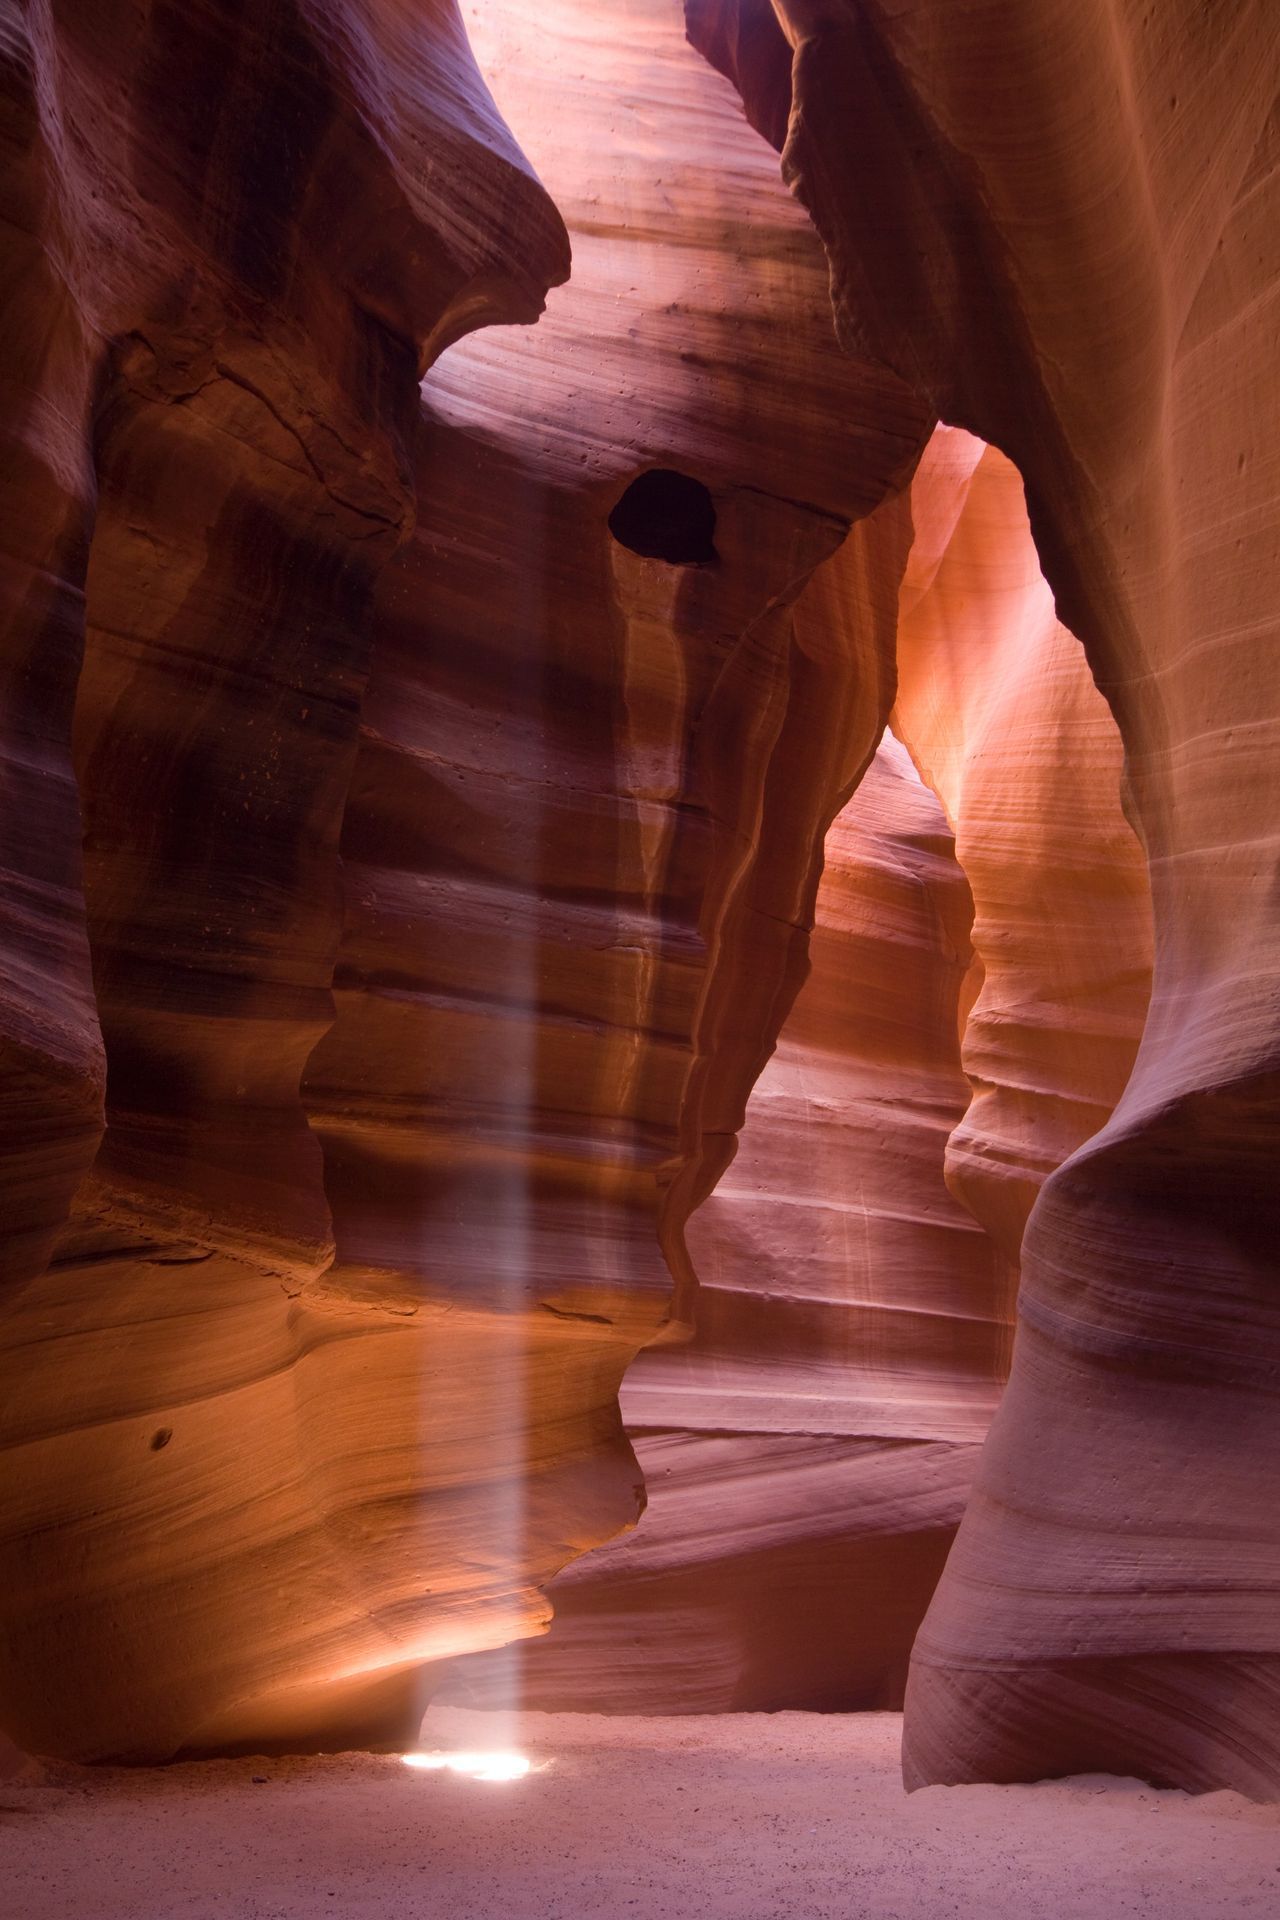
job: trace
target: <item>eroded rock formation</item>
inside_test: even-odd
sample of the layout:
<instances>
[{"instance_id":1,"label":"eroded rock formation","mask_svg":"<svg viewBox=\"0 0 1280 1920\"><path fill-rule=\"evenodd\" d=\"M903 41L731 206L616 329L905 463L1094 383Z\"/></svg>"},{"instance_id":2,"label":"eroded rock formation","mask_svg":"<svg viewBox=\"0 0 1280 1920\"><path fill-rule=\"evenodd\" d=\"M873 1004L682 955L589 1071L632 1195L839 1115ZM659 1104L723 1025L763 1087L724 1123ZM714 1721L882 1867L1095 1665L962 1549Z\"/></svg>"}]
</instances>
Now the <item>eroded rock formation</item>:
<instances>
[{"instance_id":1,"label":"eroded rock formation","mask_svg":"<svg viewBox=\"0 0 1280 1920\"><path fill-rule=\"evenodd\" d=\"M451 10L380 5L157 16L114 33L101 8L52 16L19 55L28 143L84 265L70 308L85 338L72 443L97 510L68 602L65 682L46 722L66 795L58 885L69 981L44 1123L63 1160L31 1159L31 1262L53 1240L53 1261L12 1299L6 1328L7 1722L30 1746L86 1755L410 1735L422 1663L537 1629L554 1568L635 1517L639 1479L615 1407L623 1366L671 1315L670 1260L689 1311L682 1223L727 1162L747 1094L800 978L824 827L871 754L889 699L893 610L909 529L900 498L929 419L898 378L839 353L831 331L822 250L721 81L684 44L678 8L655 0L605 20L594 6L511 10L512 79L534 101L580 257L575 290L536 333L492 333L479 351L436 356L479 320L528 319L567 264L562 228L489 104ZM650 468L683 475L714 515L715 564L691 569L609 529L627 489ZM789 608L816 564L886 498L854 545L855 583L839 626L797 633ZM73 747L85 833L81 908L68 770L77 594L88 598ZM85 185L74 133L108 80L128 110L106 126ZM215 65L225 84L196 122L183 106L182 73ZM90 1169L102 1075L85 974L86 945L107 1066L107 1128ZM32 219L36 266L57 249ZM656 172L654 139L686 157ZM436 364L422 407L413 374Z\"/></svg>"},{"instance_id":2,"label":"eroded rock formation","mask_svg":"<svg viewBox=\"0 0 1280 1920\"><path fill-rule=\"evenodd\" d=\"M1280 42L1263 1L905 8L864 0L703 0L673 1L270 0L255 9L38 0L2 25L4 834L0 860L0 1157L8 1203L0 1305L0 1719L28 1747L87 1756L406 1736L441 1660L537 1632L555 1570L636 1517L640 1480L616 1407L621 1373L640 1346L689 1333L700 1264L709 1272L697 1344L657 1346L635 1378L682 1462L670 1522L571 1580L583 1594L646 1562L688 1618L726 1576L715 1473L795 1497L767 1549L810 1583L832 1489L855 1508L841 1551L895 1554L900 1605L846 1647L847 1698L890 1698L996 1383L1001 1263L1025 1259L1016 1360L957 1543L916 1645L906 1713L909 1782L1116 1766L1184 1784L1265 1787L1279 1781L1274 968L1275 235ZM864 1103L885 1100L886 1056L845 1029L835 973L885 970L891 904L922 1023L900 1053L938 1091L918 1161L907 1107L892 1170L944 1226L917 1258ZM837 834L816 975L762 1087L737 1170L702 1216L805 974L826 829L859 784L891 708L971 874L980 978L949 928L960 883L933 805L886 754ZM851 1403L880 1380L879 1409L801 1424L795 1452L753 1411L719 1451L672 1404L830 1372L823 1345L841 1317ZM878 1168L864 1259L803 1258L744 1189L761 1163L791 1204ZM816 1044L808 1019L840 1037L823 1061L847 1115L811 1165L781 1089ZM761 1641L706 1664L717 1696L781 1705ZM975 1103L939 1159L962 1099L942 989L960 994ZM536 181L471 59L469 27L502 108L547 184Z\"/></svg>"},{"instance_id":3,"label":"eroded rock formation","mask_svg":"<svg viewBox=\"0 0 1280 1920\"><path fill-rule=\"evenodd\" d=\"M713 60L739 79L755 122L777 137L790 74L783 166L828 243L838 324L849 347L890 364L945 417L1001 447L1025 477L1036 543L1062 619L1080 639L1125 743L1128 804L1148 855L1156 941L1151 1004L1134 1072L1110 1121L1046 1183L1028 1225L1015 1365L958 1542L918 1643L907 1711L907 1779L1010 1778L1080 1766L1116 1766L1194 1785L1273 1786L1280 1774L1277 1738L1280 1467L1273 1402L1280 1348L1274 1296L1277 1196L1274 837L1276 474L1263 450L1275 441L1280 36L1266 4L1151 9L1121 0L955 9L812 0L689 0L691 31Z\"/></svg>"},{"instance_id":4,"label":"eroded rock formation","mask_svg":"<svg viewBox=\"0 0 1280 1920\"><path fill-rule=\"evenodd\" d=\"M958 1004L970 957L970 901L941 809L890 735L828 833L807 979L752 1095L734 1164L689 1225L688 1247L699 1276L695 1340L643 1352L625 1378L620 1404L650 1495L638 1530L571 1565L554 1584L551 1633L523 1648L519 1695L527 1705L585 1711L670 1712L900 1706L912 1640L949 1548L1004 1375L1012 1300L1008 1266L943 1184L944 1147L969 1100L959 1061ZM450 1687L472 1703L498 1703L511 1688L509 1662L465 1660ZM812 616L813 593L798 603L797 622Z\"/></svg>"},{"instance_id":5,"label":"eroded rock formation","mask_svg":"<svg viewBox=\"0 0 1280 1920\"><path fill-rule=\"evenodd\" d=\"M643 1354L628 1374L621 1402L652 1496L639 1532L569 1568L551 1591L557 1614L549 1639L526 1650L524 1694L541 1705L620 1710L899 1703L906 1657L965 1498L1002 1375L998 1256L971 1224L981 1221L1015 1270L1027 1216L1042 1181L1110 1116L1134 1061L1150 986L1149 895L1141 850L1121 811L1120 738L1074 638L1060 626L1037 562L1016 470L962 430L936 431L912 483L913 544L900 591L896 724L952 816L977 911L970 964L961 875L941 862L946 826L905 778L890 738L828 836L810 977L756 1088L735 1164L692 1222L689 1241L700 1280L695 1345ZM837 553L798 604L797 619L829 617L845 563ZM499 1697L510 1675L468 1664L458 1683L473 1700ZM931 939L935 974L924 978L910 957Z\"/></svg>"},{"instance_id":6,"label":"eroded rock formation","mask_svg":"<svg viewBox=\"0 0 1280 1920\"><path fill-rule=\"evenodd\" d=\"M975 961L966 990L962 1058L973 1096L947 1147L947 1181L1016 1264L1026 1222L1042 1182L1109 1119L1132 1070L1150 994L1150 892L1141 848L1122 812L1121 738L1076 641L1057 621L1031 538L1019 476L1006 457L958 429L938 428L912 483L914 541L901 595L897 650L899 681L893 721L955 825L957 855L973 892Z\"/></svg>"},{"instance_id":7,"label":"eroded rock formation","mask_svg":"<svg viewBox=\"0 0 1280 1920\"><path fill-rule=\"evenodd\" d=\"M367 664L371 585L413 517L407 450L419 368L461 330L484 319L531 320L569 263L562 224L495 113L448 2L135 8L67 3L11 16L3 38L7 265L6 651L11 670L5 1025L18 1094L6 1105L6 1149L16 1209L2 1331L4 1719L16 1736L43 1751L162 1754L196 1737L216 1704L230 1737L254 1729L261 1698L300 1680L330 1690L329 1723L362 1722L362 1666L385 1660L386 1642L313 1476L298 1410L319 1342L289 1302L332 1252L320 1156L298 1099L299 1071L331 1014L329 984L340 923L337 842Z\"/></svg>"},{"instance_id":8,"label":"eroded rock formation","mask_svg":"<svg viewBox=\"0 0 1280 1920\"><path fill-rule=\"evenodd\" d=\"M871 754L892 692L888 648L910 524L904 500L892 499L852 550L849 604L806 618L792 608L812 571L910 470L925 422L898 384L839 354L831 329L823 257L725 86L692 55L666 0L635 0L620 20L583 3L468 16L497 97L566 215L576 274L533 332L481 335L440 362L426 386L417 479L433 508L380 587L378 641L343 836L349 914L336 979L339 1018L307 1069L307 1097L324 1149L339 1259L327 1283L414 1313L404 1380L428 1379L427 1413L407 1412L402 1473L439 1473L455 1457L458 1496L441 1523L436 1617L449 1621L449 1540L467 1542L453 1630L422 1646L441 1657L537 1630L549 1615L536 1584L639 1513L640 1478L617 1411L619 1381L637 1349L689 1313L693 1279L682 1224L729 1159L747 1095L801 976L825 825ZM834 390L865 424L858 458L824 435L821 400ZM422 1517L406 1506L397 1564L418 1575ZM673 157L654 175L654 142Z\"/></svg>"}]
</instances>

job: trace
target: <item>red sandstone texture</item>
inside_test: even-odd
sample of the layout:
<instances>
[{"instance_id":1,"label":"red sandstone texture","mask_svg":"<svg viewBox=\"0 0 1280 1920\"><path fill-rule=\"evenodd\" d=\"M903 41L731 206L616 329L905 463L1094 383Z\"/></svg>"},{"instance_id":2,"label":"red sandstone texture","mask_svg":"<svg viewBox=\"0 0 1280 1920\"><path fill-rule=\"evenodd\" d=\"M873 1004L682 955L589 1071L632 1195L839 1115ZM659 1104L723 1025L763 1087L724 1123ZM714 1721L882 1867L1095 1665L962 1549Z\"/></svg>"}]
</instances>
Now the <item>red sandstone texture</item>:
<instances>
[{"instance_id":1,"label":"red sandstone texture","mask_svg":"<svg viewBox=\"0 0 1280 1920\"><path fill-rule=\"evenodd\" d=\"M10 1299L4 1327L6 1632L5 1720L40 1751L158 1757L179 1749L411 1736L424 1664L538 1629L548 1613L538 1589L563 1562L636 1518L641 1482L616 1409L619 1378L640 1345L692 1301L682 1222L728 1161L747 1095L801 977L824 828L873 751L891 694L892 615L910 527L900 492L930 422L897 376L842 354L832 334L823 251L722 81L685 44L677 7L654 0L607 19L593 6L512 12L517 78L567 160L557 184L579 248L575 289L536 332L494 332L479 353L439 350L479 320L529 319L568 263L562 226L496 117L448 8L154 15L147 31L69 16L26 51L27 143L85 262L81 356L77 445L98 495L89 556L70 587L87 637L44 723L81 796L85 873L64 846L68 956L84 1031L76 1163L31 1162L53 1260ZM676 566L620 545L608 522L629 482L652 467L689 472L711 496L715 564ZM856 519L852 586L839 621L798 632L791 603ZM59 117L112 78L125 118L107 118L82 195ZM229 90L192 123L177 75L214 65ZM107 1070L107 1129L91 1165L101 1077L85 952ZM657 172L654 140L686 157ZM55 241L32 219L37 261Z\"/></svg>"},{"instance_id":2,"label":"red sandstone texture","mask_svg":"<svg viewBox=\"0 0 1280 1920\"><path fill-rule=\"evenodd\" d=\"M562 224L493 110L451 6L347 2L261 8L53 4L11 18L3 36L5 492L6 807L4 1148L12 1203L2 1324L4 1720L17 1738L47 1751L165 1754L212 1722L227 1736L272 1722L263 1700L298 1686L342 1700L388 1646L333 1500L314 1471L312 1425L332 1432L328 1335L292 1303L333 1257L321 1155L298 1096L301 1067L332 1016L330 985L341 919L337 845L368 664L371 585L414 515L407 451L420 365L481 319L532 320L569 263Z\"/></svg>"},{"instance_id":3,"label":"red sandstone texture","mask_svg":"<svg viewBox=\"0 0 1280 1920\"><path fill-rule=\"evenodd\" d=\"M520 1694L545 1705L618 1711L898 1704L911 1643L962 1510L1003 1369L1001 1261L972 1214L1014 1265L1037 1187L1110 1113L1133 1064L1149 987L1149 900L1140 848L1121 811L1120 740L1077 644L1059 625L1036 560L1017 474L1001 455L959 430L938 429L911 486L913 543L900 590L896 723L953 816L979 912L969 947L969 898L943 817L890 737L827 838L809 977L756 1089L735 1164L691 1223L688 1242L700 1277L695 1345L643 1354L628 1374L621 1402L651 1493L638 1533L570 1567L550 1591L557 1613L548 1639L524 1649ZM450 1684L472 1701L498 1702L513 1691L512 1662L466 1663ZM838 553L797 603L797 624L830 620L843 586Z\"/></svg>"},{"instance_id":4,"label":"red sandstone texture","mask_svg":"<svg viewBox=\"0 0 1280 1920\"><path fill-rule=\"evenodd\" d=\"M695 1345L643 1354L628 1374L621 1402L651 1493L638 1533L570 1567L551 1590L557 1614L548 1639L525 1650L523 1696L547 1704L618 1711L898 1704L911 1642L963 1507L1005 1363L999 1256L946 1191L944 1177L1016 1269L1024 1224L1041 1182L1110 1115L1134 1061L1149 989L1149 897L1140 847L1121 810L1120 740L1076 642L1055 620L1010 462L959 430L938 429L912 482L913 544L901 587L895 722L953 817L978 911L969 947L969 899L942 813L930 806L891 737L828 835L809 978L756 1089L735 1164L690 1225L689 1243L700 1278ZM842 587L838 554L799 602L797 619L826 618ZM457 1681L471 1699L498 1699L511 1685L510 1667L468 1665Z\"/></svg>"},{"instance_id":5,"label":"red sandstone texture","mask_svg":"<svg viewBox=\"0 0 1280 1920\"><path fill-rule=\"evenodd\" d=\"M1030 533L1020 479L1007 458L958 429L938 428L915 475L911 497L915 537L901 592L894 724L947 811L974 902L974 963L965 987L961 1054L972 1097L946 1148L947 1183L1016 1264L1028 1215L1044 1179L1109 1119L1133 1068L1151 987L1150 892L1141 848L1123 813L1121 739L1075 639L1058 623Z\"/></svg>"},{"instance_id":6,"label":"red sandstone texture","mask_svg":"<svg viewBox=\"0 0 1280 1920\"><path fill-rule=\"evenodd\" d=\"M573 1564L554 1584L551 1633L521 1649L520 1698L582 1711L661 1712L900 1706L912 1640L953 1536L1005 1371L1012 1300L1008 1265L943 1183L944 1147L969 1098L959 1061L958 1001L971 957L969 896L940 807L889 735L827 836L808 977L752 1095L735 1162L690 1224L687 1244L700 1278L695 1341L642 1353L623 1383L622 1413L645 1474L650 1503L637 1531ZM497 1701L512 1684L509 1662L464 1661L451 1688L472 1701Z\"/></svg>"},{"instance_id":7,"label":"red sandstone texture","mask_svg":"<svg viewBox=\"0 0 1280 1920\"><path fill-rule=\"evenodd\" d=\"M893 367L945 417L1000 447L1022 471L1043 570L1121 730L1128 810L1148 855L1154 923L1152 998L1134 1071L1110 1120L1044 1185L1025 1238L1020 1325L1013 1370L955 1551L917 1644L905 1726L908 1781L1019 1777L1087 1764L1134 1768L1188 1783L1273 1787L1280 1774L1280 1470L1274 1404L1278 1351L1274 825L1276 524L1275 438L1280 40L1270 6L1147 8L1117 0L953 9L828 0L757 0L689 0L692 36L745 87L756 123L776 133L783 73L791 79L783 168L825 237L841 338Z\"/></svg>"},{"instance_id":8,"label":"red sandstone texture","mask_svg":"<svg viewBox=\"0 0 1280 1920\"><path fill-rule=\"evenodd\" d=\"M912 1663L905 1732L910 1784L1111 1766L1193 1786L1278 1783L1274 949L1275 197L1280 40L1263 0L1219 10L1046 0L1024 10L828 0L703 0L673 1L272 0L257 9L46 0L2 36L4 835L0 859L0 1155L8 1201L0 1303L0 1722L31 1749L90 1758L406 1737L443 1662L539 1632L556 1570L637 1519L644 1491L617 1405L623 1369L655 1340L626 1395L647 1465L677 1465L645 1531L562 1581L573 1675L590 1692L622 1631L678 1640L662 1681L625 1698L823 1704L893 1698L999 1383L1008 1267L1024 1262L1013 1373ZM821 1629L797 1662L782 1608L745 1626L734 1583L751 1553L761 1592L804 1581ZM819 1151L803 1146L806 1074L828 1087ZM890 712L921 779L878 741Z\"/></svg>"},{"instance_id":9,"label":"red sandstone texture","mask_svg":"<svg viewBox=\"0 0 1280 1920\"><path fill-rule=\"evenodd\" d=\"M535 1585L640 1513L644 1486L617 1410L622 1371L644 1342L681 1333L695 1284L682 1224L729 1159L747 1095L802 974L825 826L873 750L891 694L888 646L910 521L900 498L855 550L848 607L803 612L796 597L855 520L908 475L926 422L899 383L840 353L831 327L823 253L726 86L693 55L666 0L610 14L583 3L467 15L486 74L566 216L576 273L534 331L490 333L444 357L424 387L418 487L433 508L382 580L374 663L342 839L349 909L335 982L339 1017L307 1068L306 1095L324 1151L339 1257L330 1279L399 1314L407 1382L429 1380L425 1429L407 1424L402 1474L454 1471L459 1490L431 1550L441 1631L421 1652L442 1657L537 1631L550 1613ZM697 477L714 507L714 562L689 568L631 550L610 535L610 516L634 476L656 469ZM407 1575L422 1567L421 1514L407 1508L400 1552ZM832 391L863 425L852 462L843 421L824 411ZM510 1690L513 1661L492 1662L498 1693ZM455 1349L469 1321L488 1344Z\"/></svg>"}]
</instances>

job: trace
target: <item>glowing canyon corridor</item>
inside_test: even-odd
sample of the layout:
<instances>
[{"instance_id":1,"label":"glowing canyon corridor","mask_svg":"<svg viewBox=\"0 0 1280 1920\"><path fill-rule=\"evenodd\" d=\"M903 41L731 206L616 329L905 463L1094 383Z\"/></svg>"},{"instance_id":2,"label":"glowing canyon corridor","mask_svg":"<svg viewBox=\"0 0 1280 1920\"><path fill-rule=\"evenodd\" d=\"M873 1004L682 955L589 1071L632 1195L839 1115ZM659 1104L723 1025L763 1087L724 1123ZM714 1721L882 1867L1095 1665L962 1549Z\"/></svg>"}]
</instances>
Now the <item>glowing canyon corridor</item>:
<instances>
[{"instance_id":1,"label":"glowing canyon corridor","mask_svg":"<svg viewBox=\"0 0 1280 1920\"><path fill-rule=\"evenodd\" d=\"M0 0L0 1912L9 1920L311 1920L311 1915L768 1920L1269 1915L1280 1905L1280 8L1268 0Z\"/></svg>"}]
</instances>

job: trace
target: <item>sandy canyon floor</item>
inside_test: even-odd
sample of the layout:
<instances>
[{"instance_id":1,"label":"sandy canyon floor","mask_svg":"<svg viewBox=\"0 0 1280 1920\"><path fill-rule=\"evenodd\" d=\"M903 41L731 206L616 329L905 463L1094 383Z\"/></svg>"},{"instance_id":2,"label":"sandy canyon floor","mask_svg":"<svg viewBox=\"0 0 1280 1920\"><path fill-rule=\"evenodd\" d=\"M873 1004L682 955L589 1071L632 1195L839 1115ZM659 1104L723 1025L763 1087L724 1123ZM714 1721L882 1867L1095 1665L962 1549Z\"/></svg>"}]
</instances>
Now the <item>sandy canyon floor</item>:
<instances>
[{"instance_id":1,"label":"sandy canyon floor","mask_svg":"<svg viewBox=\"0 0 1280 1920\"><path fill-rule=\"evenodd\" d=\"M1191 1920L1280 1912L1280 1812L1223 1792L1198 1799L1100 1775L1022 1788L929 1789L906 1797L897 1777L899 1717L784 1714L655 1720L528 1715L520 1737L540 1770L506 1785L409 1770L394 1757L352 1754L305 1759L221 1761L145 1771L30 1768L0 1784L0 1907L8 1920L411 1920L535 1920L938 1920L970 1915L986 1920L1100 1920L1136 1914ZM427 1733L454 1745L493 1744L492 1716L456 1713Z\"/></svg>"}]
</instances>

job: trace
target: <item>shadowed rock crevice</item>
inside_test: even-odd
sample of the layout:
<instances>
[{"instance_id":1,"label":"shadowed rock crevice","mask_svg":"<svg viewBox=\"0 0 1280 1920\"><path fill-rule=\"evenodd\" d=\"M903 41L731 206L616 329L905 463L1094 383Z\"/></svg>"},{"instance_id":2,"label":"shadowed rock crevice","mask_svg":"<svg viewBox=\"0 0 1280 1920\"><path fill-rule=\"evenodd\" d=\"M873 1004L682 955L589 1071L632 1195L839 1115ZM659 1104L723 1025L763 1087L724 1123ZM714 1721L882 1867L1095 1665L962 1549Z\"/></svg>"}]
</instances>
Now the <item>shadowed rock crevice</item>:
<instances>
[{"instance_id":1,"label":"shadowed rock crevice","mask_svg":"<svg viewBox=\"0 0 1280 1920\"><path fill-rule=\"evenodd\" d=\"M714 542L716 515L710 492L700 481L670 468L653 468L638 476L627 488L609 515L608 524L612 536L632 553L678 565L708 564L717 558Z\"/></svg>"}]
</instances>

